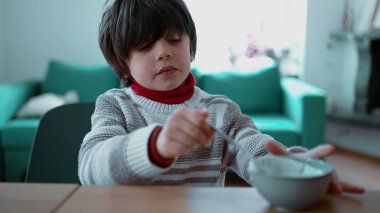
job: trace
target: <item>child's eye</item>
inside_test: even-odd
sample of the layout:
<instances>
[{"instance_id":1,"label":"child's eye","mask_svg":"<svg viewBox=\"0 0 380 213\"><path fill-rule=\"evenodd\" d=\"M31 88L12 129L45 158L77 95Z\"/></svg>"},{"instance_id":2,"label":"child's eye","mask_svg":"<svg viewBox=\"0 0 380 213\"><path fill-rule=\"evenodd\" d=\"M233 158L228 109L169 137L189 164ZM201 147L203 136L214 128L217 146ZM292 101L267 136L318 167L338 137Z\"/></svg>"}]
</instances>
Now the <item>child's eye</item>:
<instances>
[{"instance_id":1,"label":"child's eye","mask_svg":"<svg viewBox=\"0 0 380 213\"><path fill-rule=\"evenodd\" d=\"M183 33L182 33L179 31L174 30L170 30L166 33L165 37L166 41L172 44L177 44L181 42L182 41Z\"/></svg>"},{"instance_id":2,"label":"child's eye","mask_svg":"<svg viewBox=\"0 0 380 213\"><path fill-rule=\"evenodd\" d=\"M181 37L180 36L176 36L171 38L168 40L172 43L177 43L181 42Z\"/></svg>"},{"instance_id":3,"label":"child's eye","mask_svg":"<svg viewBox=\"0 0 380 213\"><path fill-rule=\"evenodd\" d=\"M135 49L137 49L137 51L148 51L151 47L153 45L144 45Z\"/></svg>"},{"instance_id":4,"label":"child's eye","mask_svg":"<svg viewBox=\"0 0 380 213\"><path fill-rule=\"evenodd\" d=\"M181 38L174 38L170 39L170 41L176 43L181 41Z\"/></svg>"}]
</instances>

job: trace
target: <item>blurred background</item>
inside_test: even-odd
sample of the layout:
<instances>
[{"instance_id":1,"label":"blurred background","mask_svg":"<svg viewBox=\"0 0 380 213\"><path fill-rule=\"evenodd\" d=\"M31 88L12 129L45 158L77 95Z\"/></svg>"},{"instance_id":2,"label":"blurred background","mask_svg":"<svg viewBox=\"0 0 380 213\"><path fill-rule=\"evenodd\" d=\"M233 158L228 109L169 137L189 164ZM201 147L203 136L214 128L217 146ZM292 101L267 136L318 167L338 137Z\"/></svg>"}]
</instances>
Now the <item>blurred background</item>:
<instances>
[{"instance_id":1,"label":"blurred background","mask_svg":"<svg viewBox=\"0 0 380 213\"><path fill-rule=\"evenodd\" d=\"M249 67L258 56L266 55L281 61L283 74L287 75L296 76L323 89L328 92L328 111L336 111L353 112L354 93L356 73L358 65L358 54L355 42L343 42L336 39L330 34L343 30L359 33L368 32L376 0L359 1L355 0L348 1L342 0L329 1L325 0L316 1L298 0L237 0L232 2L227 0L209 0L205 1L185 0L195 21L198 33L198 51L194 64L206 70L216 70L225 69L231 66ZM0 82L8 82L29 79L38 79L43 78L49 60L53 58L62 60L70 63L87 64L94 64L105 63L97 42L98 27L105 1L101 0L68 0L64 1L54 0L37 0L33 1L23 0L0 0ZM348 21L343 20L346 15Z\"/></svg>"},{"instance_id":2,"label":"blurred background","mask_svg":"<svg viewBox=\"0 0 380 213\"><path fill-rule=\"evenodd\" d=\"M282 75L301 79L322 89L327 93L326 111L332 124L341 123L357 125L371 131L362 133L358 137L362 139L362 135L378 137L380 97L379 88L373 85L380 85L378 74L379 70L373 71L377 65L374 54L380 34L378 32L379 22L376 13L377 0L320 0L316 1L306 0L208 0L204 1L186 0L187 4L195 22L198 33L198 51L193 65L211 72L233 68L245 69L260 61L265 61L267 57L276 60L280 65ZM49 60L56 59L75 64L106 64L98 45L98 27L104 6L105 0L0 0L0 83L5 83L33 79L44 79ZM327 140L346 146L353 149L362 149L362 141L355 140L350 144L344 137L351 134L352 130L343 129L331 132L327 131ZM374 148L380 149L376 138L367 146L371 155L377 155ZM329 129L340 128L331 125Z\"/></svg>"}]
</instances>

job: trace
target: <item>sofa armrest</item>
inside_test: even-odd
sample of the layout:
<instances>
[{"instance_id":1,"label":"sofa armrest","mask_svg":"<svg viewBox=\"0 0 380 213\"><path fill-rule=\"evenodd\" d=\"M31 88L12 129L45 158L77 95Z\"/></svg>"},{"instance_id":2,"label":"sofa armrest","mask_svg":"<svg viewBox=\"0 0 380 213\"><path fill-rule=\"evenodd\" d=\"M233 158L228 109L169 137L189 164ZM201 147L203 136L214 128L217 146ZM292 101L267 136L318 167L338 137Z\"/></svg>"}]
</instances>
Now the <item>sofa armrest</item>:
<instances>
[{"instance_id":1,"label":"sofa armrest","mask_svg":"<svg viewBox=\"0 0 380 213\"><path fill-rule=\"evenodd\" d=\"M318 88L307 83L297 79L284 77L281 81L281 86L283 91L284 103L284 113L290 117L300 126L301 130L301 137L300 139L301 143L300 145L310 149L324 142L325 132L326 115L325 110L325 105L326 93L322 90Z\"/></svg>"},{"instance_id":2,"label":"sofa armrest","mask_svg":"<svg viewBox=\"0 0 380 213\"><path fill-rule=\"evenodd\" d=\"M31 97L39 93L40 89L41 82L37 81L23 81L25 82L20 82L1 84L0 85L0 127L9 120L13 118L19 108Z\"/></svg>"}]
</instances>

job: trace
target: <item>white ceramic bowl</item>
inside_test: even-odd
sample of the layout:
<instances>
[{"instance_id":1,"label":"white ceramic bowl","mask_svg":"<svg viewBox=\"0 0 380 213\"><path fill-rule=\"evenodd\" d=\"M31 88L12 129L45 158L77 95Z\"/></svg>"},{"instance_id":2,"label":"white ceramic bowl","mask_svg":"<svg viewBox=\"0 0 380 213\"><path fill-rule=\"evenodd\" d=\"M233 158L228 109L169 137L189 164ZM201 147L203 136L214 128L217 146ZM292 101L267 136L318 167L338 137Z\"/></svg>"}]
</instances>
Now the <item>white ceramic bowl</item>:
<instances>
[{"instance_id":1,"label":"white ceramic bowl","mask_svg":"<svg viewBox=\"0 0 380 213\"><path fill-rule=\"evenodd\" d=\"M301 157L270 156L257 159L252 159L249 163L250 180L257 189L259 193L273 205L279 207L292 210L299 210L307 208L318 201L325 196L334 170L333 166L327 162L316 159Z\"/></svg>"}]
</instances>

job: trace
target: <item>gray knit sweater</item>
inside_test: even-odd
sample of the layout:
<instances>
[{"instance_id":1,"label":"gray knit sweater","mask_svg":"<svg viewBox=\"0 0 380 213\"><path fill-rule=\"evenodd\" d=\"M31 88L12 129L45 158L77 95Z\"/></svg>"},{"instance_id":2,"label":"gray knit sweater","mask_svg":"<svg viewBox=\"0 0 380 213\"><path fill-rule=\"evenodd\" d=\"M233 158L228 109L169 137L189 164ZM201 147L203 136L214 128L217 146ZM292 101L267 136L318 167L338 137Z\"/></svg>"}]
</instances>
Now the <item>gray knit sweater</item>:
<instances>
[{"instance_id":1,"label":"gray knit sweater","mask_svg":"<svg viewBox=\"0 0 380 213\"><path fill-rule=\"evenodd\" d=\"M85 137L79 153L79 177L82 184L111 185L117 184L140 185L187 185L224 186L226 170L229 167L246 180L250 180L247 171L249 159L267 154L263 144L270 140L274 140L270 136L260 133L250 118L242 114L239 106L224 96L208 94L195 86L194 96L183 104L168 105L152 101L136 94L131 88L115 89L110 90L97 98L95 110L92 116L92 129ZM177 109L185 106L196 106L201 103L208 108L209 114L208 121L235 139L244 149L238 150L224 142L221 136L216 134L211 147L200 147L179 158L167 168L158 167L150 161L148 154L148 141L152 131L158 125L163 125L167 120L169 115Z\"/></svg>"}]
</instances>

